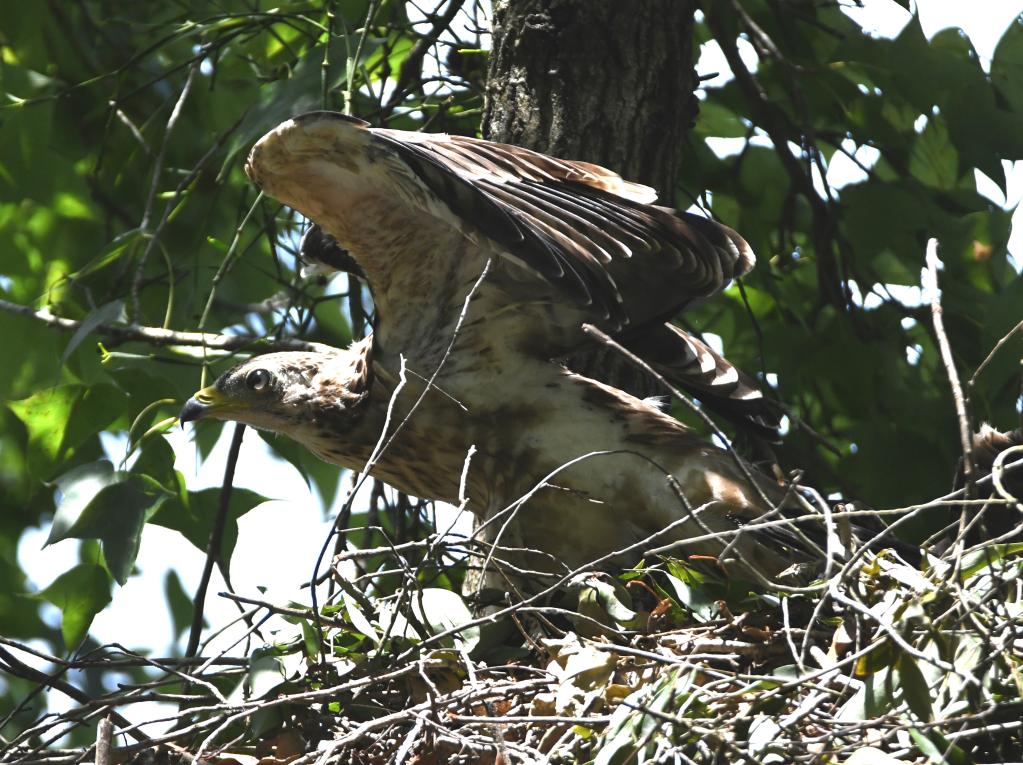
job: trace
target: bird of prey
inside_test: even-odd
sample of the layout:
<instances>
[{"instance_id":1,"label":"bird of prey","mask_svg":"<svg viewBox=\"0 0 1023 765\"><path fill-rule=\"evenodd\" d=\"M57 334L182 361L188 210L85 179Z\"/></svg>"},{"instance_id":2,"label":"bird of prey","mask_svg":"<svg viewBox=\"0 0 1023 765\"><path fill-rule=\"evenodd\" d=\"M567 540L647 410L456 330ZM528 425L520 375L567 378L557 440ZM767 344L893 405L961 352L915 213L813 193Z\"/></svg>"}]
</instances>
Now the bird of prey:
<instances>
[{"instance_id":1,"label":"bird of prey","mask_svg":"<svg viewBox=\"0 0 1023 765\"><path fill-rule=\"evenodd\" d=\"M731 574L770 576L818 552L805 536L786 528L776 513L793 499L772 480L745 468L734 455L709 443L655 404L607 384L598 371L573 368L571 360L596 345L587 323L616 339L664 379L695 394L706 405L768 433L778 420L753 381L692 335L667 322L686 308L715 294L752 267L755 257L738 233L706 218L656 205L655 191L593 164L558 159L513 146L458 136L373 128L363 121L335 113L315 112L286 121L258 141L248 157L246 172L263 191L317 223L305 253L358 269L372 290L375 309L374 333L348 349L323 353L286 352L257 356L229 371L185 403L182 422L213 416L288 435L331 463L378 477L407 494L466 506L481 520L489 544L516 551L500 556L532 571L559 572L595 561L634 562L648 548L685 540L681 553L714 556Z\"/></svg>"}]
</instances>

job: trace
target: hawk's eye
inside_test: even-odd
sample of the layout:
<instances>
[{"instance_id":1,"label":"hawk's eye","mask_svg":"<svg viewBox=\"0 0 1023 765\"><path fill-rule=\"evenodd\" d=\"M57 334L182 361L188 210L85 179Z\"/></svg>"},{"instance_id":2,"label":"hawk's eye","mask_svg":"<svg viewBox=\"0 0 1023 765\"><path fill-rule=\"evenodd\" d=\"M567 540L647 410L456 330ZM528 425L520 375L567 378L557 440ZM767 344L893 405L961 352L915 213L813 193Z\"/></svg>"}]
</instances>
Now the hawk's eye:
<instances>
[{"instance_id":1,"label":"hawk's eye","mask_svg":"<svg viewBox=\"0 0 1023 765\"><path fill-rule=\"evenodd\" d=\"M267 388L271 380L271 375L266 369L256 369L248 374L245 381L248 388L257 391L261 391Z\"/></svg>"}]
</instances>

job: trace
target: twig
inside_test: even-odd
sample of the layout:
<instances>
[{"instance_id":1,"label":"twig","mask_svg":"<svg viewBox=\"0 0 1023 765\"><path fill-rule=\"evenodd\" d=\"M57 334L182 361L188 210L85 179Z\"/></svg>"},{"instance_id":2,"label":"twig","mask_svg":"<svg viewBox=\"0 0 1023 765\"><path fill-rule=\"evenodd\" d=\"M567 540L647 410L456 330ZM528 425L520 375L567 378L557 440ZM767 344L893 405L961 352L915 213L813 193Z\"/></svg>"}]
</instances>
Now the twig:
<instances>
[{"instance_id":1,"label":"twig","mask_svg":"<svg viewBox=\"0 0 1023 765\"><path fill-rule=\"evenodd\" d=\"M219 596L239 603L258 606L274 614L294 617L304 619L312 617L312 610L287 607L274 604L268 601L244 596L229 592L219 592ZM347 627L348 623L340 619L333 619L321 614L320 618L323 624L336 627Z\"/></svg>"},{"instance_id":2,"label":"twig","mask_svg":"<svg viewBox=\"0 0 1023 765\"><path fill-rule=\"evenodd\" d=\"M990 352L977 368L967 383L967 389L972 391L978 379L992 360L1006 343L1008 342L1023 329L1023 321L1021 321L1000 339L994 346Z\"/></svg>"},{"instance_id":3,"label":"twig","mask_svg":"<svg viewBox=\"0 0 1023 765\"><path fill-rule=\"evenodd\" d=\"M351 114L351 106L354 101L355 87L355 71L362 54L363 47L377 10L378 4L375 0L369 0L366 16L354 56L348 48L349 54L346 63L346 79L347 87L344 93L344 100L342 109L345 114ZM346 31L344 37L346 48L348 47L350 34Z\"/></svg>"},{"instance_id":4,"label":"twig","mask_svg":"<svg viewBox=\"0 0 1023 765\"><path fill-rule=\"evenodd\" d=\"M923 289L930 292L932 318L936 337L944 366L950 383L958 421L961 446L963 453L964 476L966 488L966 498L972 498L974 491L974 480L973 460L971 449L971 431L969 414L950 346L943 324L943 314L938 283L938 269L941 263L938 253L938 241L932 237L928 242L926 252L926 266L921 275Z\"/></svg>"},{"instance_id":5,"label":"twig","mask_svg":"<svg viewBox=\"0 0 1023 765\"><path fill-rule=\"evenodd\" d=\"M429 50L449 27L462 6L465 0L451 0L444 13L436 16L430 30L415 43L402 63L394 90L390 99L381 108L381 116L385 119L401 102L406 96L411 85L421 79L422 62Z\"/></svg>"},{"instance_id":6,"label":"twig","mask_svg":"<svg viewBox=\"0 0 1023 765\"><path fill-rule=\"evenodd\" d=\"M41 686L55 689L82 704L88 703L92 700L88 694L58 677L53 677L22 662L3 648L0 648L0 658L4 663L2 668L13 675L36 683ZM146 743L150 741L149 737L140 732L134 732L133 736L138 742ZM129 725L128 720L113 712L113 717L122 725Z\"/></svg>"},{"instance_id":7,"label":"twig","mask_svg":"<svg viewBox=\"0 0 1023 765\"><path fill-rule=\"evenodd\" d=\"M506 724L539 723L578 725L601 725L606 724L611 720L611 715L569 716L537 715L492 717L484 716L450 714L447 719L464 724Z\"/></svg>"},{"instance_id":8,"label":"twig","mask_svg":"<svg viewBox=\"0 0 1023 765\"><path fill-rule=\"evenodd\" d=\"M193 657L172 657L154 658L144 657L117 647L117 651L129 657L124 659L111 659L100 653L107 648L99 647L86 656L71 660L66 660L46 653L6 637L0 636L0 644L7 645L21 651L53 664L70 669L83 669L92 667L114 668L127 667L155 666L161 669L168 667L186 667L208 662L207 658ZM249 661L248 657L221 657L212 663L229 666L247 666ZM100 658L89 658L96 654L100 654Z\"/></svg>"},{"instance_id":9,"label":"twig","mask_svg":"<svg viewBox=\"0 0 1023 765\"><path fill-rule=\"evenodd\" d=\"M849 313L852 307L851 296L847 285L839 274L833 249L836 231L833 205L818 195L808 170L789 148L789 141L800 143L803 131L792 125L784 110L765 91L762 85L745 64L738 50L735 36L722 21L729 10L716 10L717 5L726 8L724 4L708 4L706 21L736 79L737 86L750 103L751 116L768 135L794 187L809 203L812 215L812 241L820 264L818 284L829 301Z\"/></svg>"},{"instance_id":10,"label":"twig","mask_svg":"<svg viewBox=\"0 0 1023 765\"><path fill-rule=\"evenodd\" d=\"M157 235L150 228L153 205L158 190L167 148L170 142L170 138L177 124L203 58L195 60L190 68L184 85L167 121L162 142L153 166L152 177L142 220L139 227L140 234L148 238L147 245L136 267L131 287L131 318L136 321L139 316L139 299L144 269L157 241ZM166 221L166 214L160 225Z\"/></svg>"},{"instance_id":11,"label":"twig","mask_svg":"<svg viewBox=\"0 0 1023 765\"><path fill-rule=\"evenodd\" d=\"M998 454L993 463L991 471L991 477L995 490L1001 497L1018 505L1023 498L1012 495L1004 486L1003 479L1006 468L1005 462L1010 456L1013 457L1023 454L1023 445L1016 445L1008 448Z\"/></svg>"},{"instance_id":12,"label":"twig","mask_svg":"<svg viewBox=\"0 0 1023 765\"><path fill-rule=\"evenodd\" d=\"M111 759L111 743L113 728L113 724L109 715L100 720L97 727L97 737L95 747L95 765L110 765Z\"/></svg>"},{"instance_id":13,"label":"twig","mask_svg":"<svg viewBox=\"0 0 1023 765\"><path fill-rule=\"evenodd\" d=\"M365 464L348 495L337 518L339 521L349 511L356 495L381 456L409 421L425 398L434 387L434 383L449 358L467 315L471 301L491 269L492 261L488 259L473 285L467 293L447 346L429 379L425 381L423 390L400 422L390 432L390 422L399 395L407 383L405 358L401 356L400 363L399 382L390 396L383 426L379 437ZM315 582L332 535L337 532L337 522L326 539L314 566L313 574L310 581ZM315 586L310 588L311 602L318 633L320 634Z\"/></svg>"},{"instance_id":14,"label":"twig","mask_svg":"<svg viewBox=\"0 0 1023 765\"><path fill-rule=\"evenodd\" d=\"M231 335L215 333L177 331L134 324L128 325L101 324L93 329L98 334L123 342L132 341L142 342L155 347L179 346L184 347L201 347L225 351L250 350L263 352L284 351L332 352L337 350L331 346L314 342L287 338L275 340L253 335ZM40 309L0 299L0 310L13 314L25 316L53 328L67 332L77 331L84 322L55 315L47 309Z\"/></svg>"},{"instance_id":15,"label":"twig","mask_svg":"<svg viewBox=\"0 0 1023 765\"><path fill-rule=\"evenodd\" d=\"M583 324L583 331L603 344L618 352L631 363L640 368L659 382L678 400L703 421L722 442L728 444L729 442L726 436L708 415L678 389L640 357L630 351L598 328L590 324ZM729 446L727 450L734 460L737 466L766 507L774 507L774 503L767 497L760 482L754 476L751 468L734 449Z\"/></svg>"},{"instance_id":16,"label":"twig","mask_svg":"<svg viewBox=\"0 0 1023 765\"><path fill-rule=\"evenodd\" d=\"M221 556L221 545L227 520L235 470L246 425L236 422L233 433L220 494L218 510L210 536L204 567L194 600L193 615L188 644L185 652L185 656L194 656L199 646L202 628L205 599L214 563L219 564L224 571L226 580L226 563Z\"/></svg>"}]
</instances>

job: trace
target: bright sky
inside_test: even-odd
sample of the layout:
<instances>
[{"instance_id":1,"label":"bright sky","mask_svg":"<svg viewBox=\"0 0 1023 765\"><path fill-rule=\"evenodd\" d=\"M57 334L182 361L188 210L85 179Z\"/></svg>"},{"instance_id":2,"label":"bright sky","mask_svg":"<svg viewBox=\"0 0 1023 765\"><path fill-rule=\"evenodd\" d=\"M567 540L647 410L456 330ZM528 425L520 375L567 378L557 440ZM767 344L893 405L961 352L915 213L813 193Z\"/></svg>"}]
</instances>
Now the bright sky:
<instances>
[{"instance_id":1,"label":"bright sky","mask_svg":"<svg viewBox=\"0 0 1023 765\"><path fill-rule=\"evenodd\" d=\"M236 484L279 500L261 506L241 519L238 545L231 565L233 582L246 594L283 603L292 595L308 603L308 594L296 594L297 585L308 579L328 526L321 503L290 463L271 458L268 448L255 433L248 431L243 444ZM131 578L125 587L115 588L113 604L96 618L91 633L102 642L115 641L162 656L172 653L167 637L172 633L164 597L164 580L169 570L176 570L188 592L196 590L204 556L177 534L152 525L146 528L137 564L142 574ZM960 26L967 32L987 69L1000 34L1023 12L1023 0L921 0L919 7L923 29L928 38L945 27ZM49 530L38 529L25 535L18 549L19 563L39 589L77 562L77 545L69 540L41 550ZM177 466L194 489L220 485L227 452L227 439L223 437L207 460L197 467L194 448L189 443L191 431L174 430L168 437L177 454ZM908 13L891 0L864 0L862 8L849 7L846 11L869 30L881 36L895 36L910 18ZM1017 205L1023 192L1023 163L1006 163L1009 180L1008 201L992 182L981 179L981 191L1000 204ZM218 574L214 576L206 611L209 623L222 626L237 614L236 607L215 595L224 588ZM859 172L851 162L844 169L837 161L829 172L829 180L839 186L854 180ZM701 72L728 72L718 51L705 50L698 67ZM1023 253L1023 219L1017 214L1012 250ZM124 442L109 438L106 445L115 462L123 455ZM54 624L60 618L57 610L46 605L43 615ZM65 699L53 693L53 709L65 709ZM146 719L147 710L137 709L129 715L134 719ZM260 585L274 588L262 594L255 589ZM728 146L716 147L727 153Z\"/></svg>"}]
</instances>

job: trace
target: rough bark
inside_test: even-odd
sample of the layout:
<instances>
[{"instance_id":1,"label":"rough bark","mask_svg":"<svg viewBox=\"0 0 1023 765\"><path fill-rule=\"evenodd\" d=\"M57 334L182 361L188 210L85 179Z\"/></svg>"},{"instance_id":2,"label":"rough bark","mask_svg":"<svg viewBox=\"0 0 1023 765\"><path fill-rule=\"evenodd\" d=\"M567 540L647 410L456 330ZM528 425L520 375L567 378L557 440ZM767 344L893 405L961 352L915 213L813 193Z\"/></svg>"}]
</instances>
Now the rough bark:
<instances>
[{"instance_id":1,"label":"rough bark","mask_svg":"<svg viewBox=\"0 0 1023 765\"><path fill-rule=\"evenodd\" d=\"M692 38L694 6L691 0L645 0L636 3L619 0L495 0L493 7L493 43L488 76L486 107L482 127L484 137L527 147L564 158L586 160L610 167L627 178L652 185L669 205L674 201L682 139L696 112Z\"/></svg>"}]
</instances>

